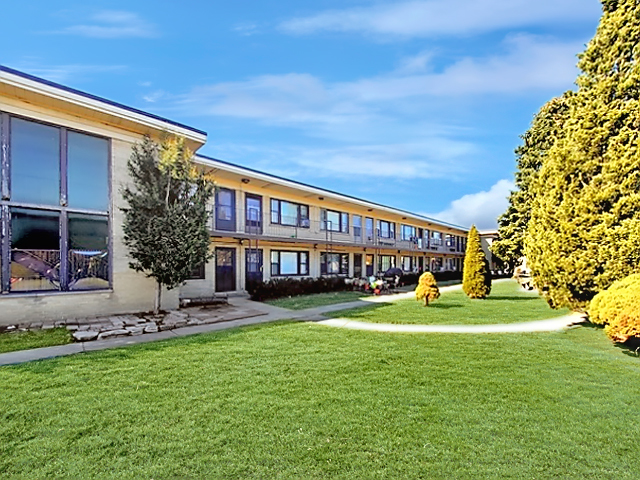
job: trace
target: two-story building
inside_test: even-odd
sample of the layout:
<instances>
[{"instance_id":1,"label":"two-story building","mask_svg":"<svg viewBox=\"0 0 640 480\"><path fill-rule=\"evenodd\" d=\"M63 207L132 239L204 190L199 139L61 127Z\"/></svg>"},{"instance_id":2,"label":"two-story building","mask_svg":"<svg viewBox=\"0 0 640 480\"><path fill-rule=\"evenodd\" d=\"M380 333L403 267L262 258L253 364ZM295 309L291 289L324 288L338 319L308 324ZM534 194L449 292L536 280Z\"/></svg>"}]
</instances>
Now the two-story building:
<instances>
[{"instance_id":1,"label":"two-story building","mask_svg":"<svg viewBox=\"0 0 640 480\"><path fill-rule=\"evenodd\" d=\"M324 275L363 277L382 273L394 266L406 272L431 271L460 271L466 244L466 229L408 212L357 198L198 155L195 160L213 173L217 184L210 225L215 265L200 268L183 288L181 294L185 297L213 292L239 292L245 289L248 281L263 280L278 277L318 277Z\"/></svg>"},{"instance_id":2,"label":"two-story building","mask_svg":"<svg viewBox=\"0 0 640 480\"><path fill-rule=\"evenodd\" d=\"M194 152L206 143L206 133L194 128L8 68L0 66L0 324L51 319L63 319L152 310L155 282L130 268L122 230L122 187L129 182L127 163L134 145L147 135L156 140L166 133L183 137ZM179 297L212 295L218 292L244 292L247 281L285 276L314 277L323 275L368 276L395 266L406 270L461 270L467 230L429 218L223 162L198 154L195 161L215 174L217 185L210 223L213 260L196 271L182 288L163 293L163 309L177 308Z\"/></svg>"}]
</instances>

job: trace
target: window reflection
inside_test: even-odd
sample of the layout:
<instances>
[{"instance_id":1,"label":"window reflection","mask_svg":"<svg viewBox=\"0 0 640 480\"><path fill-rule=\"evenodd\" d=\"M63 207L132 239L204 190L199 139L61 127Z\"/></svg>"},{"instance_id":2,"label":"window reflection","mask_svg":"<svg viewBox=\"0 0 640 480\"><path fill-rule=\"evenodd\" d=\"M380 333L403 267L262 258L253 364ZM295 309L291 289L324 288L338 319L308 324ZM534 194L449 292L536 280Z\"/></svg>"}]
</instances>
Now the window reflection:
<instances>
[{"instance_id":1,"label":"window reflection","mask_svg":"<svg viewBox=\"0 0 640 480\"><path fill-rule=\"evenodd\" d=\"M69 290L84 290L103 289L109 287L108 229L108 222L106 217L94 215L69 214L69 251L68 258L69 286Z\"/></svg>"},{"instance_id":2,"label":"window reflection","mask_svg":"<svg viewBox=\"0 0 640 480\"><path fill-rule=\"evenodd\" d=\"M68 203L69 207L103 211L108 211L108 142L103 139L75 132L68 132Z\"/></svg>"},{"instance_id":3,"label":"window reflection","mask_svg":"<svg viewBox=\"0 0 640 480\"><path fill-rule=\"evenodd\" d=\"M60 285L60 252L59 229L59 216L58 212L52 212L24 209L12 209L11 214L11 291L39 291L58 290Z\"/></svg>"}]
</instances>

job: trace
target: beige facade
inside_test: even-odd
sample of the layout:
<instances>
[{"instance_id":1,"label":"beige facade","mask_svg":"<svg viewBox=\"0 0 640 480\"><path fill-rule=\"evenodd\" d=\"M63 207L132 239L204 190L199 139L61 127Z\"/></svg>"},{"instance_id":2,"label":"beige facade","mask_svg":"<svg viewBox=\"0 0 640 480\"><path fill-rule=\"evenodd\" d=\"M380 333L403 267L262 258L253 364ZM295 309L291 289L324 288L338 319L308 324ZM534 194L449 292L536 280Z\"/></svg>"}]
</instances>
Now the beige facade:
<instances>
[{"instance_id":1,"label":"beige facade","mask_svg":"<svg viewBox=\"0 0 640 480\"><path fill-rule=\"evenodd\" d=\"M206 133L185 126L0 67L0 140L2 144L0 183L0 251L4 264L0 264L0 325L148 311L153 308L155 283L128 267L129 260L123 241L121 188L129 181L127 165L133 145L147 135L157 140L165 132L186 138L188 145L196 152L206 141ZM203 297L225 292L245 292L247 277L264 280L274 277L362 276L378 273L392 265L409 270L461 270L467 230L413 214L198 155L195 161L215 175L218 193L211 205L211 248L214 258L204 267L200 277L187 281L183 287L163 294L163 309L177 308L179 297ZM73 132L108 142L108 163L103 172L109 179L109 206L98 212L73 208L66 204L66 182L60 179L60 204L39 205L16 199L11 184L11 165L21 161L11 150L12 135L11 127L15 122L52 127L64 139ZM87 247L82 251L72 250L67 225L73 216L99 217L108 223L108 279L105 273L100 288L73 289L70 281L58 280L56 276L69 279L64 257L44 273L41 259L35 264L28 249L15 245L14 216L35 215L48 211L60 225L59 255L97 255ZM21 276L28 266L39 273L39 282ZM67 153L60 153L61 179L67 175ZM30 284L50 286L33 290L18 287ZM16 252L24 257L21 265L17 265ZM60 151L67 147L63 140ZM258 263L258 251L263 257Z\"/></svg>"},{"instance_id":2,"label":"beige facade","mask_svg":"<svg viewBox=\"0 0 640 480\"><path fill-rule=\"evenodd\" d=\"M392 265L408 272L428 270L439 271L461 271L466 243L467 230L403 211L244 168L199 155L195 160L215 176L218 191L224 191L227 197L221 206L218 194L210 207L212 213L211 224L213 260L204 268L204 278L189 280L181 290L181 297L204 296L227 291L240 292L245 291L248 268L256 266L247 264L248 256L260 252L263 261L258 266L258 279L265 280L275 277L317 277L324 275L359 277L382 273ZM272 264L272 252L301 252L307 256L306 269L293 273L281 274ZM274 201L304 208L305 216L278 222ZM225 286L220 286L215 279L226 273L218 270L220 260L217 254L222 249L225 255L223 261L232 256L232 265L227 265L226 274L232 269L231 281L225 277ZM323 258L322 253L331 253L331 258L340 260L341 265L327 272L327 257ZM333 225L328 218L337 218L339 225ZM366 266L368 256L372 264L368 271ZM227 221L219 222L222 213ZM330 216L322 211L334 212ZM367 218L371 223L367 229Z\"/></svg>"}]
</instances>

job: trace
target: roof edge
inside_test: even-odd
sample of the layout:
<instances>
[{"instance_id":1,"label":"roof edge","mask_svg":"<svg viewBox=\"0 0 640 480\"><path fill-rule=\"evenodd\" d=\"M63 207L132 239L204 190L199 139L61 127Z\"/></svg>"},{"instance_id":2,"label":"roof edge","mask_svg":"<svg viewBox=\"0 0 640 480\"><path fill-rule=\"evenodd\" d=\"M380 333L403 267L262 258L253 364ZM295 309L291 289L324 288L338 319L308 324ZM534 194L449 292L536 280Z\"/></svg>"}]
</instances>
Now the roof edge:
<instances>
[{"instance_id":1,"label":"roof edge","mask_svg":"<svg viewBox=\"0 0 640 480\"><path fill-rule=\"evenodd\" d=\"M198 153L195 156L197 162L198 157L208 162L215 162L253 174L257 174L275 180L288 183L298 187L303 187L306 189L312 189L321 193L333 195L351 201L356 201L373 207L386 209L392 213L394 212L400 214L409 215L416 219L428 221L435 224L468 232L470 229L462 226L453 224L412 212L381 204L357 197L323 188L271 174L247 167L236 164Z\"/></svg>"},{"instance_id":2,"label":"roof edge","mask_svg":"<svg viewBox=\"0 0 640 480\"><path fill-rule=\"evenodd\" d=\"M92 94L56 83L3 65L0 65L0 72L18 77L25 80L58 90L65 93L77 96L103 104L109 107L118 109L159 122L191 132L196 135L204 137L202 141L206 141L207 134L206 132L172 120L132 107Z\"/></svg>"}]
</instances>

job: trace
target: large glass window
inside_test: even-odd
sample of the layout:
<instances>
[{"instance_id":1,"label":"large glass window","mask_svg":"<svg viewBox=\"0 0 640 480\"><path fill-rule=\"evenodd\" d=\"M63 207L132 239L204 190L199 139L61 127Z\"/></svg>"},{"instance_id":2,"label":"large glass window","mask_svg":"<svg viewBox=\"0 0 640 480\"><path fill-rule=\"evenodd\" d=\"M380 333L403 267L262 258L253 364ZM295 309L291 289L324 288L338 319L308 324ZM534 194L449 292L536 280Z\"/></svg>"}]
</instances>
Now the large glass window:
<instances>
[{"instance_id":1,"label":"large glass window","mask_svg":"<svg viewBox=\"0 0 640 480\"><path fill-rule=\"evenodd\" d=\"M310 224L309 217L309 206L276 199L271 199L271 223L276 224L309 228Z\"/></svg>"},{"instance_id":2,"label":"large glass window","mask_svg":"<svg viewBox=\"0 0 640 480\"><path fill-rule=\"evenodd\" d=\"M7 233L7 248L0 254L0 290L5 293L18 292L61 291L104 289L110 287L109 228L109 143L106 139L73 131L64 127L50 126L1 113L2 143L0 148L9 152L8 166L3 175L10 171L11 182L6 182L0 204L0 230Z\"/></svg>"},{"instance_id":3,"label":"large glass window","mask_svg":"<svg viewBox=\"0 0 640 480\"><path fill-rule=\"evenodd\" d=\"M431 234L431 240L430 242L431 246L441 246L442 244L442 232L432 231Z\"/></svg>"},{"instance_id":4,"label":"large glass window","mask_svg":"<svg viewBox=\"0 0 640 480\"><path fill-rule=\"evenodd\" d=\"M108 187L108 157L109 145L107 140L75 132L69 132L67 137L68 151L68 207L102 211L109 210Z\"/></svg>"},{"instance_id":5,"label":"large glass window","mask_svg":"<svg viewBox=\"0 0 640 480\"><path fill-rule=\"evenodd\" d=\"M109 288L108 225L107 218L102 216L70 213L68 218L69 236L69 290L87 290L105 288Z\"/></svg>"},{"instance_id":6,"label":"large glass window","mask_svg":"<svg viewBox=\"0 0 640 480\"><path fill-rule=\"evenodd\" d=\"M367 217L366 216L365 223L365 227L367 240L371 242L374 240L374 222L373 218Z\"/></svg>"},{"instance_id":7,"label":"large glass window","mask_svg":"<svg viewBox=\"0 0 640 480\"><path fill-rule=\"evenodd\" d=\"M59 232L60 216L59 212L44 211L25 209L11 209L11 274L10 291L35 291L58 290L60 286L60 237Z\"/></svg>"},{"instance_id":8,"label":"large glass window","mask_svg":"<svg viewBox=\"0 0 640 480\"><path fill-rule=\"evenodd\" d=\"M53 127L12 117L10 146L11 160L11 199L16 202L39 205L60 206L60 129Z\"/></svg>"},{"instance_id":9,"label":"large glass window","mask_svg":"<svg viewBox=\"0 0 640 480\"><path fill-rule=\"evenodd\" d=\"M273 250L271 252L271 276L283 276L308 275L308 252L285 251Z\"/></svg>"}]
</instances>

